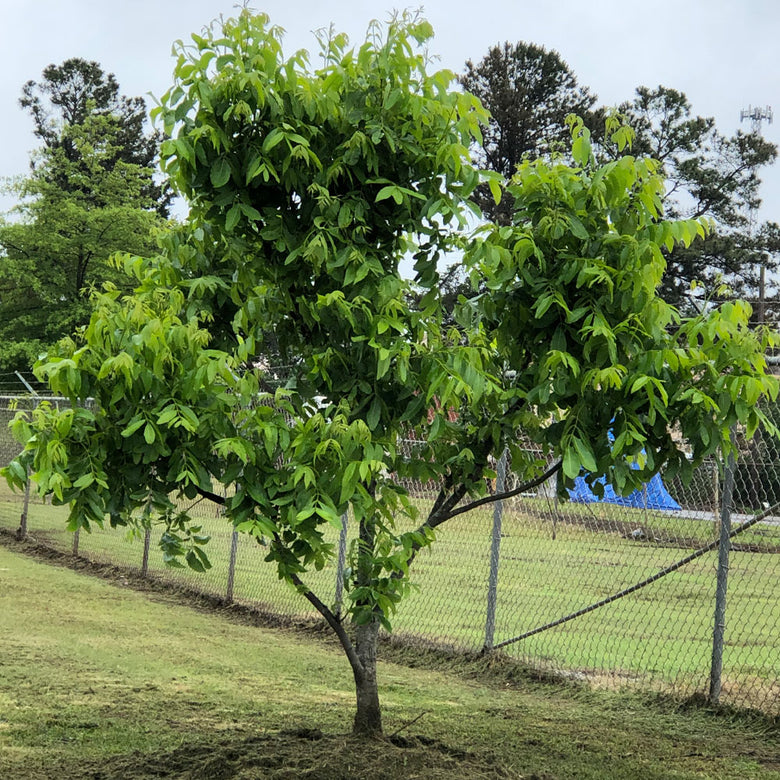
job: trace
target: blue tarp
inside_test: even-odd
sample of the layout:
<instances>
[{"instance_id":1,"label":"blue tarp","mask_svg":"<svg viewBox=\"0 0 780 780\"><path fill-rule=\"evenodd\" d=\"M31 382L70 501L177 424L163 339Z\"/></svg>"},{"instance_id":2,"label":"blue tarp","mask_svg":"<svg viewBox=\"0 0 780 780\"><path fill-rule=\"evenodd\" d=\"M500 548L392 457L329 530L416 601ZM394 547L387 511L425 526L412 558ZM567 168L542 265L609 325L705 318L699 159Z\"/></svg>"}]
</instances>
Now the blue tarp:
<instances>
[{"instance_id":1,"label":"blue tarp","mask_svg":"<svg viewBox=\"0 0 780 780\"><path fill-rule=\"evenodd\" d=\"M588 486L583 476L577 477L573 488L569 490L570 500L581 503L596 503L600 502L611 503L629 507L662 510L681 510L680 506L671 496L666 489L660 476L657 474L641 489L636 490L626 497L622 497L615 492L611 485L605 483L603 478L596 480L604 485L604 498L598 499Z\"/></svg>"}]
</instances>

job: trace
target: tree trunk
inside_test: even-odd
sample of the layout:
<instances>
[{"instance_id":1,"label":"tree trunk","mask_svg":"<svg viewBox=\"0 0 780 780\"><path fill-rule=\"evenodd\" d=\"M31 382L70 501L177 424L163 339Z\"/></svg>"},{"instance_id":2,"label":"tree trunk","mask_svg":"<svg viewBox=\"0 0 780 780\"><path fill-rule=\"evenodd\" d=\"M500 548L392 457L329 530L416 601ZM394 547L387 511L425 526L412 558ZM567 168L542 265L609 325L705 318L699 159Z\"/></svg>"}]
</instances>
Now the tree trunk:
<instances>
[{"instance_id":1,"label":"tree trunk","mask_svg":"<svg viewBox=\"0 0 780 780\"><path fill-rule=\"evenodd\" d=\"M378 736L382 734L381 713L378 694L376 668L378 633L380 624L377 616L372 613L369 622L355 626L354 661L352 665L356 688L357 709L353 726L353 734L360 736ZM374 564L376 528L374 522L375 518L362 515L359 522L359 539L357 560L356 583L359 587L371 588ZM371 482L366 487L368 493L373 497L375 493L375 483ZM366 603L363 607L370 608Z\"/></svg>"},{"instance_id":2,"label":"tree trunk","mask_svg":"<svg viewBox=\"0 0 780 780\"><path fill-rule=\"evenodd\" d=\"M296 574L292 574L289 579L324 617L338 638L352 668L355 683L357 706L353 727L353 734L365 737L374 737L382 735L381 713L378 694L376 668L377 649L379 622L375 616L367 625L355 626L355 637L353 642L339 618L309 589L302 582Z\"/></svg>"},{"instance_id":3,"label":"tree trunk","mask_svg":"<svg viewBox=\"0 0 780 780\"><path fill-rule=\"evenodd\" d=\"M377 684L376 664L379 623L375 618L370 623L356 627L355 640L355 648L362 668L358 669L353 667L356 689L357 708L353 726L353 734L359 736L378 736L382 734L381 712Z\"/></svg>"}]
</instances>

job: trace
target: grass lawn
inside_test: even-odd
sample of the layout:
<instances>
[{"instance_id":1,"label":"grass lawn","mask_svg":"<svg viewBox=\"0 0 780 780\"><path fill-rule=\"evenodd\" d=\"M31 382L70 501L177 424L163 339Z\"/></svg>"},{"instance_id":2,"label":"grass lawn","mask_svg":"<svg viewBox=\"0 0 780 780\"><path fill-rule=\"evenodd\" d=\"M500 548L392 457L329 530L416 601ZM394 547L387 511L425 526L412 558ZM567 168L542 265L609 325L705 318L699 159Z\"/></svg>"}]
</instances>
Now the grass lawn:
<instances>
[{"instance_id":1,"label":"grass lawn","mask_svg":"<svg viewBox=\"0 0 780 780\"><path fill-rule=\"evenodd\" d=\"M26 557L13 545L0 549L0 777L17 778L299 778L497 778L660 778L780 778L780 736L770 720L718 713L635 694L586 690L577 686L509 681L506 675L492 673L488 662L475 662L458 672L380 663L380 686L387 734L401 731L391 742L359 743L348 737L354 701L348 662L331 643L297 633L248 625L229 609L217 612L183 605L174 594L143 591Z\"/></svg>"},{"instance_id":2,"label":"grass lawn","mask_svg":"<svg viewBox=\"0 0 780 780\"><path fill-rule=\"evenodd\" d=\"M495 642L505 640L569 614L652 575L714 538L714 521L610 506L598 507L599 514L577 505L562 506L554 524L546 501L525 499L508 504L503 518ZM638 682L642 687L688 694L708 690L717 554L715 550L639 592L575 620L507 647L505 652L536 668L560 671L610 688ZM729 587L722 701L780 714L780 527L763 522L737 539L744 549L732 553ZM439 531L437 543L419 555L413 569L414 589L393 620L396 633L478 652L484 643L492 509L488 507L453 519ZM274 568L263 562L264 548L243 535L239 538L233 596L238 602L255 603L276 614L301 616L314 614L306 601L276 577ZM193 510L212 537L208 551L214 567L205 574L167 569L153 540L148 569L166 581L184 583L214 595L225 595L232 529L205 501ZM128 544L123 531L81 533L80 552L94 560L139 568L144 545L138 540ZM28 524L32 535L63 550L71 549L72 537L64 528L66 509L31 501ZM335 598L335 562L306 579L327 603ZM652 541L636 541L629 536L632 528L641 528ZM9 498L0 484L0 512ZM329 528L334 545L338 534ZM0 515L0 524L13 525Z\"/></svg>"}]
</instances>

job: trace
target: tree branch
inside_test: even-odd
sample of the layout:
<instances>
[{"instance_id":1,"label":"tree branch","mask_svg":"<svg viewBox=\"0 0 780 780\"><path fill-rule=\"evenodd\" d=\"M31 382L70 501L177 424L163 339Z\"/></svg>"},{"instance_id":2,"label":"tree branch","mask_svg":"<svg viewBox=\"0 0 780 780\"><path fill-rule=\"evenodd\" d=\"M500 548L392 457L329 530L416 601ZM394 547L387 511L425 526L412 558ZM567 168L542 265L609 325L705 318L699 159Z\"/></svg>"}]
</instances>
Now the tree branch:
<instances>
[{"instance_id":1,"label":"tree branch","mask_svg":"<svg viewBox=\"0 0 780 780\"><path fill-rule=\"evenodd\" d=\"M356 679L362 679L364 670L353 644L343 625L336 615L305 585L298 575L293 573L289 575L289 579L299 591L325 619L328 624L337 636L348 658Z\"/></svg>"},{"instance_id":2,"label":"tree branch","mask_svg":"<svg viewBox=\"0 0 780 780\"><path fill-rule=\"evenodd\" d=\"M437 525L451 518L469 511L486 504L513 497L521 493L536 487L544 482L561 469L563 461L559 461L546 471L537 477L511 490L502 493L484 497L451 512L447 516L440 519Z\"/></svg>"},{"instance_id":3,"label":"tree branch","mask_svg":"<svg viewBox=\"0 0 780 780\"><path fill-rule=\"evenodd\" d=\"M363 668L347 633L339 619L303 582L298 575L293 573L288 576L289 580L294 584L299 591L325 619L337 636L348 658L356 676L363 674ZM197 490L201 497L223 506L227 503L225 497L197 486ZM275 541L281 545L279 537L275 534Z\"/></svg>"},{"instance_id":4,"label":"tree branch","mask_svg":"<svg viewBox=\"0 0 780 780\"><path fill-rule=\"evenodd\" d=\"M477 500L459 509L435 514L431 513L426 521L417 528L415 533L424 533L426 529L437 527L452 518L485 504L512 497L540 485L562 468L562 461L558 461L544 473L512 490ZM450 508L455 506L466 492L466 487L461 485L445 503ZM407 566L411 565L422 546L420 542L413 542L410 556L407 562ZM400 577L402 574L396 573L392 577Z\"/></svg>"},{"instance_id":5,"label":"tree branch","mask_svg":"<svg viewBox=\"0 0 780 780\"><path fill-rule=\"evenodd\" d=\"M714 188L713 194L708 197L705 195L699 203L698 207L691 216L692 219L698 219L712 209L716 199L715 195L723 196L727 185L734 181L739 174L746 170L750 170L750 166L745 164L737 166L729 173L725 176L718 187Z\"/></svg>"},{"instance_id":6,"label":"tree branch","mask_svg":"<svg viewBox=\"0 0 780 780\"><path fill-rule=\"evenodd\" d=\"M465 485L461 484L454 490L447 499L443 501L439 507L434 507L430 513L426 522L428 527L435 528L447 519L454 508L462 499L466 494L467 490Z\"/></svg>"},{"instance_id":7,"label":"tree branch","mask_svg":"<svg viewBox=\"0 0 780 780\"><path fill-rule=\"evenodd\" d=\"M448 487L446 484L441 486L440 490L435 500L429 516L435 514L446 500Z\"/></svg>"},{"instance_id":8,"label":"tree branch","mask_svg":"<svg viewBox=\"0 0 780 780\"><path fill-rule=\"evenodd\" d=\"M355 674L362 673L362 665L358 658L351 641L339 619L333 613L303 582L298 575L294 574L289 575L289 579L299 591L315 608L325 619L336 634L349 659ZM197 492L204 498L221 505L226 505L226 497L198 487ZM275 534L275 540L278 544L282 544L279 537Z\"/></svg>"},{"instance_id":9,"label":"tree branch","mask_svg":"<svg viewBox=\"0 0 780 780\"><path fill-rule=\"evenodd\" d=\"M208 491L196 486L197 491L202 497L215 503L224 506L227 502L226 497L220 495L212 492Z\"/></svg>"},{"instance_id":10,"label":"tree branch","mask_svg":"<svg viewBox=\"0 0 780 780\"><path fill-rule=\"evenodd\" d=\"M7 240L3 240L0 246L6 249L10 249L23 255L26 259L31 259L32 257L31 253L29 252L21 246L19 246Z\"/></svg>"}]
</instances>

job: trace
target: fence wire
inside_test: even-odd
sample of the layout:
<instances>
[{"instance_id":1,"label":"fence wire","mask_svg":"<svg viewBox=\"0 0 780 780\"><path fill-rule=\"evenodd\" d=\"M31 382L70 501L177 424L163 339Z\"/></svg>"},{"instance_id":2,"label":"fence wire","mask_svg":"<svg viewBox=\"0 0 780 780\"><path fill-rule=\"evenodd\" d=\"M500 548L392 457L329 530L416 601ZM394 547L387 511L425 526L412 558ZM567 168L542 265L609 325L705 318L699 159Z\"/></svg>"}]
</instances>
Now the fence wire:
<instances>
[{"instance_id":1,"label":"fence wire","mask_svg":"<svg viewBox=\"0 0 780 780\"><path fill-rule=\"evenodd\" d=\"M729 470L719 461L704 462L687 486L669 478L635 496L634 507L595 501L558 501L554 485L546 483L532 491L456 516L438 529L436 545L419 553L412 569L413 590L393 620L395 633L408 640L468 651L498 648L533 669L613 688L629 685L687 695L699 693L727 704L780 714L780 517L760 514L780 501L780 442L762 435L749 442L738 440L740 456L731 472L733 491L728 491ZM149 576L292 618L317 617L306 600L277 577L275 567L263 562L266 552L261 542L234 532L217 505L202 500L191 505L190 512L211 536L207 551L214 566L203 574L165 567L158 545L160 529L131 540L123 528L81 533L75 541L78 554L94 561L140 569ZM64 529L67 510L12 491L0 480L0 528L16 531L26 507L27 533L35 540L67 552L74 549L74 537ZM20 450L6 426L17 409L32 410L39 398L0 395L0 465L9 462ZM337 605L343 563L336 555L325 568L305 580L326 604ZM405 485L423 515L436 498L437 485L411 482ZM511 462L498 462L497 477L490 490L512 489ZM329 529L335 549L345 549L357 532L347 517L345 534ZM716 617L716 589L727 573L725 616ZM737 531L728 545L717 544L724 521Z\"/></svg>"}]
</instances>

